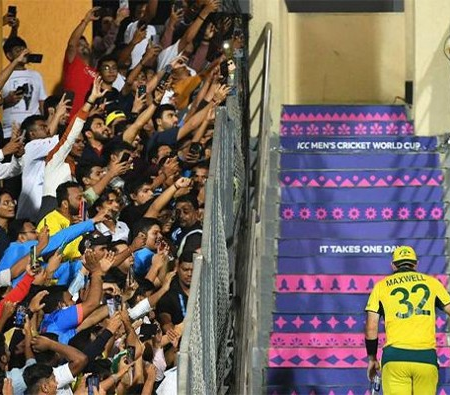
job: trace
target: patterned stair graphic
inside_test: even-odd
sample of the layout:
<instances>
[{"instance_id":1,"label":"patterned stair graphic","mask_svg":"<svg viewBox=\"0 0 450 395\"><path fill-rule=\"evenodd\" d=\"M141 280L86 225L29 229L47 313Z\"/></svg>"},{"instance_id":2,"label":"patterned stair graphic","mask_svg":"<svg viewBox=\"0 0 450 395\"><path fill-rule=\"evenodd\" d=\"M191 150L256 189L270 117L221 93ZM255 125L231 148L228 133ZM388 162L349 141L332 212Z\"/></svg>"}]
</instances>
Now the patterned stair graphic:
<instances>
[{"instance_id":1,"label":"patterned stair graphic","mask_svg":"<svg viewBox=\"0 0 450 395\"><path fill-rule=\"evenodd\" d=\"M270 346L275 348L278 347L286 348L291 347L307 347L318 348L341 347L365 347L365 337L363 333L286 333L272 332L270 338ZM437 345L443 347L447 345L446 333L437 333ZM379 346L382 347L385 342L385 333L379 333Z\"/></svg>"},{"instance_id":2,"label":"patterned stair graphic","mask_svg":"<svg viewBox=\"0 0 450 395\"><path fill-rule=\"evenodd\" d=\"M365 347L355 348L340 348L335 347L331 348L271 348L269 351L269 367L300 368L367 368L367 355ZM450 350L446 347L437 347L438 362L441 367L450 367Z\"/></svg>"},{"instance_id":3,"label":"patterned stair graphic","mask_svg":"<svg viewBox=\"0 0 450 395\"><path fill-rule=\"evenodd\" d=\"M412 241L409 239L373 240L358 241L360 240L343 239L338 242L331 240L304 239L300 240L285 240L283 239L278 241L278 253L280 257L283 256L298 257L325 254L328 256L344 255L348 256L363 255L382 256L386 258L395 248L395 246L406 245ZM424 255L441 255L445 254L445 240L441 239L418 239L414 241L414 245L416 252L420 257Z\"/></svg>"},{"instance_id":4,"label":"patterned stair graphic","mask_svg":"<svg viewBox=\"0 0 450 395\"><path fill-rule=\"evenodd\" d=\"M386 275L391 273L391 269L389 259L381 256L377 257L367 256L336 256L332 257L324 256L310 256L306 257L280 257L278 260L278 274L314 274L318 273L327 274L332 274L351 273L355 275L364 274L370 275L373 274L379 274ZM431 274L444 273L446 269L446 259L445 255L431 256L422 255L420 258L419 267L421 271Z\"/></svg>"},{"instance_id":5,"label":"patterned stair graphic","mask_svg":"<svg viewBox=\"0 0 450 395\"><path fill-rule=\"evenodd\" d=\"M406 203L361 203L351 204L347 203L303 204L280 204L280 215L281 219L289 221L293 220L310 221L314 222L321 221L362 221L366 222L383 221L409 220L422 221L437 221L443 219L444 213L444 207L443 203Z\"/></svg>"},{"instance_id":6,"label":"patterned stair graphic","mask_svg":"<svg viewBox=\"0 0 450 395\"><path fill-rule=\"evenodd\" d=\"M393 187L387 188L355 188L350 191L346 188L341 189L327 188L329 189L315 188L281 188L281 200L283 204L304 202L311 203L324 203L328 202L339 203L347 202L355 204L358 203L378 203L411 202L425 202L429 203L434 202L442 202L443 196L443 189L440 187L426 187L419 188L411 187L397 188Z\"/></svg>"},{"instance_id":7,"label":"patterned stair graphic","mask_svg":"<svg viewBox=\"0 0 450 395\"><path fill-rule=\"evenodd\" d=\"M289 387L285 385L281 386L270 386L268 389L268 395L314 395L371 395L371 391L368 388L368 383L364 386L350 386L346 385L340 386L318 385L304 386ZM438 388L437 395L450 395L450 385L440 385Z\"/></svg>"},{"instance_id":8,"label":"patterned stair graphic","mask_svg":"<svg viewBox=\"0 0 450 395\"><path fill-rule=\"evenodd\" d=\"M368 234L372 240L378 239L395 238L413 239L422 238L445 238L446 226L443 221L400 221L378 222L370 223L364 222L360 222L356 227L354 223L319 222L287 221L282 221L280 237L286 240L297 238L307 237L311 239L339 239L343 238L350 239L367 239ZM355 207L354 216L359 215Z\"/></svg>"},{"instance_id":9,"label":"patterned stair graphic","mask_svg":"<svg viewBox=\"0 0 450 395\"><path fill-rule=\"evenodd\" d=\"M441 186L444 181L444 176L440 170L428 169L395 169L397 170L359 171L361 170L345 171L295 171L281 172L279 178L281 187L301 187L324 188L365 188L376 187L380 188L393 187L417 187L428 186L432 187Z\"/></svg>"},{"instance_id":10,"label":"patterned stair graphic","mask_svg":"<svg viewBox=\"0 0 450 395\"><path fill-rule=\"evenodd\" d=\"M291 153L281 153L280 160L281 167L285 170L294 169L310 170L319 169L330 169L337 170L341 169L346 170L350 169L361 170L409 168L435 168L439 166L439 155L427 153L407 154L366 153L347 156L336 154L319 155L311 154L300 155Z\"/></svg>"},{"instance_id":11,"label":"patterned stair graphic","mask_svg":"<svg viewBox=\"0 0 450 395\"><path fill-rule=\"evenodd\" d=\"M389 137L398 136L406 137L414 134L414 126L412 122L404 121L368 121L364 122L358 121L347 120L307 121L287 120L281 122L280 129L280 135L296 137L301 136L329 137L333 136L346 137L385 136Z\"/></svg>"},{"instance_id":12,"label":"patterned stair graphic","mask_svg":"<svg viewBox=\"0 0 450 395\"><path fill-rule=\"evenodd\" d=\"M296 385L290 383L300 383L305 386L323 385L327 383L332 383L336 386L351 386L356 385L368 388L368 384L366 374L366 368L341 369L337 368L269 368L267 372L268 383L272 386L279 386L287 391ZM450 384L450 369L444 368L439 368L439 383L444 384ZM290 394L290 392L282 392L282 394Z\"/></svg>"},{"instance_id":13,"label":"patterned stair graphic","mask_svg":"<svg viewBox=\"0 0 450 395\"><path fill-rule=\"evenodd\" d=\"M322 313L317 312L306 314L301 314L298 312L285 314L273 313L273 331L279 333L321 333L325 332L332 333L364 333L364 327L366 315L362 310L354 314L348 313L345 314L339 313L334 314L330 313ZM440 311L436 311L436 332L445 332L446 319L446 315ZM335 294L330 296L334 298Z\"/></svg>"},{"instance_id":14,"label":"patterned stair graphic","mask_svg":"<svg viewBox=\"0 0 450 395\"><path fill-rule=\"evenodd\" d=\"M336 293L340 294L344 292L347 294L369 294L376 282L381 280L385 276L363 275L276 275L276 291L280 293ZM448 276L443 274L434 275L446 288L448 283Z\"/></svg>"},{"instance_id":15,"label":"patterned stair graphic","mask_svg":"<svg viewBox=\"0 0 450 395\"><path fill-rule=\"evenodd\" d=\"M360 122L385 121L406 121L407 117L406 112L403 106L383 106L361 105L339 105L327 106L305 105L300 106L294 105L283 105L281 120L286 121L356 121Z\"/></svg>"}]
</instances>

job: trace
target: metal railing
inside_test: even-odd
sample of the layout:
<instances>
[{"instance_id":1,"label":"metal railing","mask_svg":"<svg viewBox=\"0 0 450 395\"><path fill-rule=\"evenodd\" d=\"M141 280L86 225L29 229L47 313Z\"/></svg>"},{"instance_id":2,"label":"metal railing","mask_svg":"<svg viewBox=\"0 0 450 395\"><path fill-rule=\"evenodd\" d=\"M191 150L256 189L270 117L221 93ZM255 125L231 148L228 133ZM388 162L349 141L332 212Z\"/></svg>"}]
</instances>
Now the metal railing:
<instances>
[{"instance_id":1,"label":"metal railing","mask_svg":"<svg viewBox=\"0 0 450 395\"><path fill-rule=\"evenodd\" d=\"M264 47L262 71L255 79L255 85L261 81L261 96L259 108L259 126L256 151L256 162L251 172L253 176L254 192L253 197L248 203L247 230L241 262L245 262L237 276L237 293L241 302L237 316L236 337L242 341L236 345L235 360L235 386L232 392L239 395L262 393L261 390L263 381L262 372L264 365L265 356L261 355L263 351L261 346L264 342L260 338L261 311L268 306L261 306L261 279L264 275L262 272L264 252L271 248L265 239L266 216L263 208L266 197L267 181L270 159L270 135L271 121L269 108L270 98L270 87L269 83L272 31L272 25L267 22L252 52L249 62L251 68ZM256 91L254 86L251 91Z\"/></svg>"},{"instance_id":2,"label":"metal railing","mask_svg":"<svg viewBox=\"0 0 450 395\"><path fill-rule=\"evenodd\" d=\"M227 98L226 106L217 109L210 167L206 190L205 212L203 221L202 254L195 259L193 276L178 361L178 394L206 394L225 393L227 389L226 378L232 370L232 358L233 340L231 335L233 331L232 290L234 286L236 254L241 226L242 208L246 183L245 160L242 145L243 136L242 119L246 90L242 89L245 66L241 59L235 59L237 68L235 78L235 95Z\"/></svg>"}]
</instances>

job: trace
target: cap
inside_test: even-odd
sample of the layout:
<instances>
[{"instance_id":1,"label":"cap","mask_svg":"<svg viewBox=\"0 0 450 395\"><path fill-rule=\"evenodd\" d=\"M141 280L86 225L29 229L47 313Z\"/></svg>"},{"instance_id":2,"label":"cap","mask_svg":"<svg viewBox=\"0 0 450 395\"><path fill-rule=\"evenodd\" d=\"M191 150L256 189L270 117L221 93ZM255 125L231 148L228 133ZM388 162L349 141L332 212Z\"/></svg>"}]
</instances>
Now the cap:
<instances>
[{"instance_id":1,"label":"cap","mask_svg":"<svg viewBox=\"0 0 450 395\"><path fill-rule=\"evenodd\" d=\"M105 236L101 233L97 231L93 231L95 232L88 233L84 235L82 240L80 244L84 245L86 249L92 246L104 245L108 245L110 244L112 240L112 236Z\"/></svg>"},{"instance_id":2,"label":"cap","mask_svg":"<svg viewBox=\"0 0 450 395\"><path fill-rule=\"evenodd\" d=\"M416 263L417 261L417 257L415 252L413 248L409 246L398 246L394 251L392 257L392 263L397 264L395 263L407 262L405 261Z\"/></svg>"},{"instance_id":3,"label":"cap","mask_svg":"<svg viewBox=\"0 0 450 395\"><path fill-rule=\"evenodd\" d=\"M107 115L105 123L107 127L108 126L115 120L119 118L126 118L126 114L123 111L119 110L115 110Z\"/></svg>"}]
</instances>

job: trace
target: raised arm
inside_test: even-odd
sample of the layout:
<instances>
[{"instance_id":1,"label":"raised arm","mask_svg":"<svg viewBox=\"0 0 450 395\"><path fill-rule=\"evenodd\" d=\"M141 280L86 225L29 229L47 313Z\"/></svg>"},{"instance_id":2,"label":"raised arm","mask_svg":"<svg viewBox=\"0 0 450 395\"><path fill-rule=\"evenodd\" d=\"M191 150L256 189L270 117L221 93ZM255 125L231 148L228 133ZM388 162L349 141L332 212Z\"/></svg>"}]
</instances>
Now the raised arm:
<instances>
[{"instance_id":1,"label":"raised arm","mask_svg":"<svg viewBox=\"0 0 450 395\"><path fill-rule=\"evenodd\" d=\"M24 62L25 57L29 54L29 50L28 49L24 49L17 58L16 58L5 67L0 73L0 90L4 88L3 87L11 75L18 63L23 62Z\"/></svg>"},{"instance_id":2,"label":"raised arm","mask_svg":"<svg viewBox=\"0 0 450 395\"><path fill-rule=\"evenodd\" d=\"M86 355L77 349L71 346L60 343L52 340L44 336L35 336L31 341L32 348L36 352L40 352L50 350L55 352L68 361L70 370L73 376L75 377L83 370L87 363L88 359Z\"/></svg>"},{"instance_id":3,"label":"raised arm","mask_svg":"<svg viewBox=\"0 0 450 395\"><path fill-rule=\"evenodd\" d=\"M192 24L191 24L182 37L178 46L178 50L179 52L183 51L188 44L194 40L200 29L203 23L210 14L217 11L220 5L220 0L207 0L206 4Z\"/></svg>"},{"instance_id":4,"label":"raised arm","mask_svg":"<svg viewBox=\"0 0 450 395\"><path fill-rule=\"evenodd\" d=\"M78 44L88 24L92 21L98 20L100 18L97 16L95 16L95 12L101 8L99 7L94 7L87 12L85 16L77 26L69 38L66 50L65 55L69 63L72 63L77 53Z\"/></svg>"},{"instance_id":5,"label":"raised arm","mask_svg":"<svg viewBox=\"0 0 450 395\"><path fill-rule=\"evenodd\" d=\"M153 20L156 15L158 6L159 0L148 0L144 14L143 19L148 23L149 23Z\"/></svg>"}]
</instances>

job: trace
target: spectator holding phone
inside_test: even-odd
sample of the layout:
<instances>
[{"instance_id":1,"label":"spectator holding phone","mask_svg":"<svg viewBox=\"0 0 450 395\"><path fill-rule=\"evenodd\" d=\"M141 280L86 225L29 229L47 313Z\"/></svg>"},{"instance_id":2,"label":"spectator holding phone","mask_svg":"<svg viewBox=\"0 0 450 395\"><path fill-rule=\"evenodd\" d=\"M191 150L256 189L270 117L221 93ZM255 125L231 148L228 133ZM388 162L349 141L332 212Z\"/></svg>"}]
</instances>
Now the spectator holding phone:
<instances>
[{"instance_id":1,"label":"spectator holding phone","mask_svg":"<svg viewBox=\"0 0 450 395\"><path fill-rule=\"evenodd\" d=\"M96 71L92 64L91 51L88 41L83 35L88 24L99 19L96 13L100 7L94 7L88 11L82 20L72 33L69 39L65 53L63 69L63 82L64 90L74 92L74 98L71 111L71 116L74 116L83 105L87 93L90 89L94 81L96 75Z\"/></svg>"},{"instance_id":2,"label":"spectator holding phone","mask_svg":"<svg viewBox=\"0 0 450 395\"><path fill-rule=\"evenodd\" d=\"M2 92L4 100L3 105L3 128L4 138L9 139L11 136L13 122L20 123L29 116L43 113L43 103L47 96L42 77L40 73L34 70L30 70L26 68L29 53L23 52L28 48L26 43L21 37L11 37L6 40L3 45L4 52L8 60L15 65L14 70L4 86Z\"/></svg>"}]
</instances>

